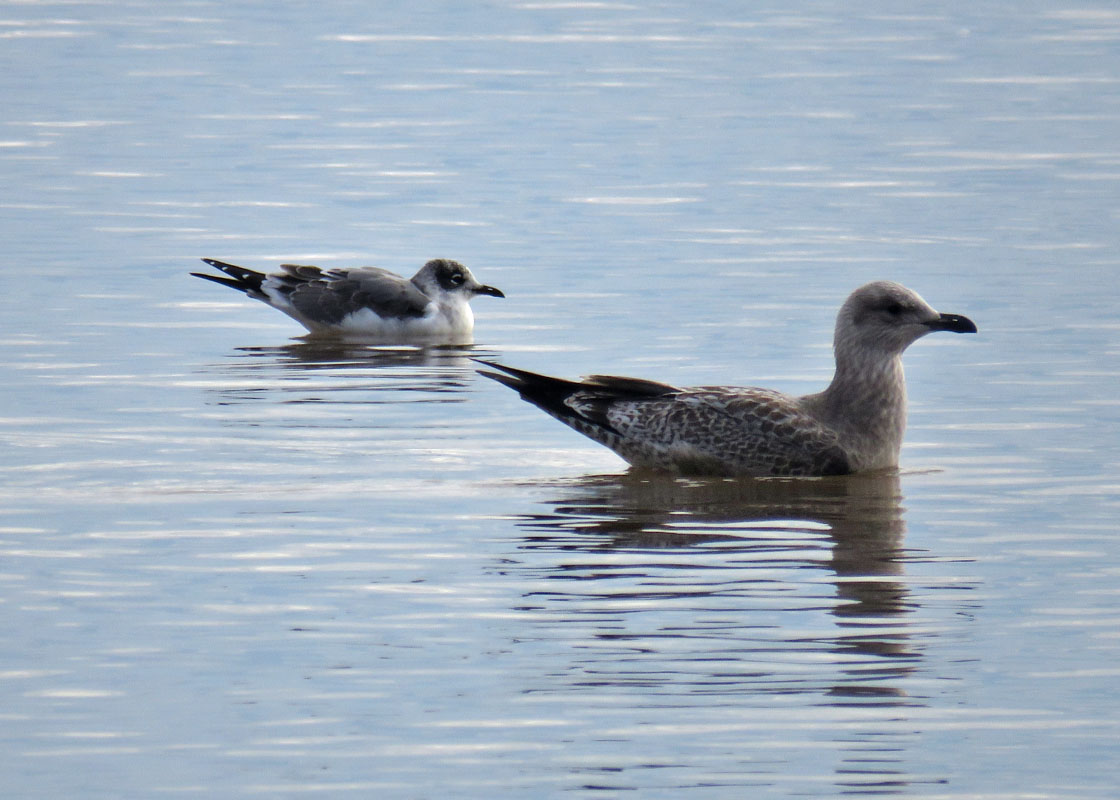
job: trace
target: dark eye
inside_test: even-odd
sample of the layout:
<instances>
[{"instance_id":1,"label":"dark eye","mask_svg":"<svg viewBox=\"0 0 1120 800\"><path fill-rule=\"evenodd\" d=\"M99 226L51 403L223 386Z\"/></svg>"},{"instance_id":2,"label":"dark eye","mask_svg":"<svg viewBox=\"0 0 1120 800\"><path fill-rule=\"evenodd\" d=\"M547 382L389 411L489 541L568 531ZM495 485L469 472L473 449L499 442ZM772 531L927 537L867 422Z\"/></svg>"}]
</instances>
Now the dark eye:
<instances>
[{"instance_id":1,"label":"dark eye","mask_svg":"<svg viewBox=\"0 0 1120 800\"><path fill-rule=\"evenodd\" d=\"M450 275L449 281L452 286L457 286L462 285L465 281L465 277L461 272L457 272Z\"/></svg>"},{"instance_id":2,"label":"dark eye","mask_svg":"<svg viewBox=\"0 0 1120 800\"><path fill-rule=\"evenodd\" d=\"M896 317L902 314L905 308L899 302L892 302L884 308L891 315Z\"/></svg>"}]
</instances>

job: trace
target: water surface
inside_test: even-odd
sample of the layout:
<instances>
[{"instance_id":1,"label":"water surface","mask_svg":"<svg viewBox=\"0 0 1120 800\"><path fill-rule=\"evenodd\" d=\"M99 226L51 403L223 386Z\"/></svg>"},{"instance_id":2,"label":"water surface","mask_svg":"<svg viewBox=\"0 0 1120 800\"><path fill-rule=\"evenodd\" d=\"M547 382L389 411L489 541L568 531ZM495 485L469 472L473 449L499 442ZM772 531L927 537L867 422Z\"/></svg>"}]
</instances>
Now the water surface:
<instances>
[{"instance_id":1,"label":"water surface","mask_svg":"<svg viewBox=\"0 0 1120 800\"><path fill-rule=\"evenodd\" d=\"M1106 5L1046 9L953 3L915 13L821 2L764 10L729 4L546 3L265 6L234 2L8 4L1 13L0 227L5 242L0 412L0 768L10 797L726 797L1113 798L1120 775L1120 598L1117 227L1120 168L1120 15ZM878 277L903 281L939 308L976 319L978 337L928 337L906 354L912 413L899 474L816 481L692 481L633 474L616 457L475 374L473 356L563 375L615 372L681 384L743 382L808 393L829 379L832 317L851 288ZM479 298L474 345L436 348L317 345L280 313L187 275L209 256L264 270L283 261L380 266L407 273L437 256L457 258L509 298Z\"/></svg>"}]
</instances>

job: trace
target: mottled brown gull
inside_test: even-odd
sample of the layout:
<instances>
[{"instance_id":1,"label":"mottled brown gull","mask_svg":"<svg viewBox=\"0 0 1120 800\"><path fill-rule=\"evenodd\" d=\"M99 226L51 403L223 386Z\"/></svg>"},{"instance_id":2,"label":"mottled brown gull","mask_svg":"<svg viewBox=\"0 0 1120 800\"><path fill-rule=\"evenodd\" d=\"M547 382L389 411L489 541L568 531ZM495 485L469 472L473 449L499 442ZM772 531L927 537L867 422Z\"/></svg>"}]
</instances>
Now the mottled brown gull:
<instances>
[{"instance_id":1,"label":"mottled brown gull","mask_svg":"<svg viewBox=\"0 0 1120 800\"><path fill-rule=\"evenodd\" d=\"M212 259L201 260L222 272L224 276L196 273L191 274L238 290L291 316L313 334L365 339L386 342L436 339L449 342L468 341L475 321L468 302L476 295L505 296L500 290L480 283L464 265L448 259L429 260L410 280L381 268L326 269L305 265L283 264L279 273L266 274Z\"/></svg>"},{"instance_id":2,"label":"mottled brown gull","mask_svg":"<svg viewBox=\"0 0 1120 800\"><path fill-rule=\"evenodd\" d=\"M490 362L480 362L500 372L480 372L519 392L521 397L569 426L608 447L634 466L688 474L773 476L825 476L897 467L906 420L906 391L901 355L911 343L934 330L973 334L978 328L965 316L937 312L916 293L896 283L882 281L864 285L851 294L838 313L834 337L835 375L823 392L797 397L766 389L719 386L681 388L642 379L596 375L579 382L555 378Z\"/></svg>"}]
</instances>

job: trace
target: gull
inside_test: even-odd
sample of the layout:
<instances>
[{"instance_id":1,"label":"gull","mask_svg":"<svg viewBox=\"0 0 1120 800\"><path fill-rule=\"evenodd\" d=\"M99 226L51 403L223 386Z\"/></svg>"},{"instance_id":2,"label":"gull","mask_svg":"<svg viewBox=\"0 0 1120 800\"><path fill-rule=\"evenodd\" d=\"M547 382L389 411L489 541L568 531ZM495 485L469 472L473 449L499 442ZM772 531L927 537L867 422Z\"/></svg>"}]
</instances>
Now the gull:
<instances>
[{"instance_id":1,"label":"gull","mask_svg":"<svg viewBox=\"0 0 1120 800\"><path fill-rule=\"evenodd\" d=\"M827 389L818 393L795 397L768 389L724 386L678 387L642 379L597 375L576 382L485 361L479 362L495 370L479 372L519 392L522 398L579 432L604 445L636 467L692 475L751 476L825 476L896 468L906 422L906 391L901 355L912 342L933 331L976 333L976 325L965 316L937 312L916 293L897 283L881 281L863 285L850 295L839 311L834 333L835 374Z\"/></svg>"},{"instance_id":2,"label":"gull","mask_svg":"<svg viewBox=\"0 0 1120 800\"><path fill-rule=\"evenodd\" d=\"M476 295L505 296L499 289L480 283L465 266L453 260L431 259L410 279L380 268L327 269L306 265L282 264L279 272L267 274L204 257L204 262L222 272L223 276L195 272L191 274L238 290L287 314L306 327L311 334L388 341L435 339L451 342L468 341L475 321L468 302Z\"/></svg>"}]
</instances>

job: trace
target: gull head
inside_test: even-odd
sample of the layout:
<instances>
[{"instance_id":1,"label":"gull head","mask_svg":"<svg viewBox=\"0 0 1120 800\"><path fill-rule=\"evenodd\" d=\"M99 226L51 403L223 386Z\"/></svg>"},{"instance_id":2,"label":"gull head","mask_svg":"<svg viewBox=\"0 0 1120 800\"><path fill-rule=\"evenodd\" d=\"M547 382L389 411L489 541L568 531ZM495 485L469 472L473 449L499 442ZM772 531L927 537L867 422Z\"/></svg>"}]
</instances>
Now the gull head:
<instances>
[{"instance_id":1,"label":"gull head","mask_svg":"<svg viewBox=\"0 0 1120 800\"><path fill-rule=\"evenodd\" d=\"M841 308L837 318L834 345L837 354L893 356L899 355L912 343L926 334L936 331L947 331L959 333L974 333L978 330L971 320L961 315L938 312L915 292L897 283L886 281L877 281L860 287L852 293Z\"/></svg>"},{"instance_id":2,"label":"gull head","mask_svg":"<svg viewBox=\"0 0 1120 800\"><path fill-rule=\"evenodd\" d=\"M411 280L427 295L434 298L443 295L448 295L466 300L481 294L497 297L505 297L504 293L497 288L480 283L466 267L460 263L449 259L434 259L427 262Z\"/></svg>"}]
</instances>

